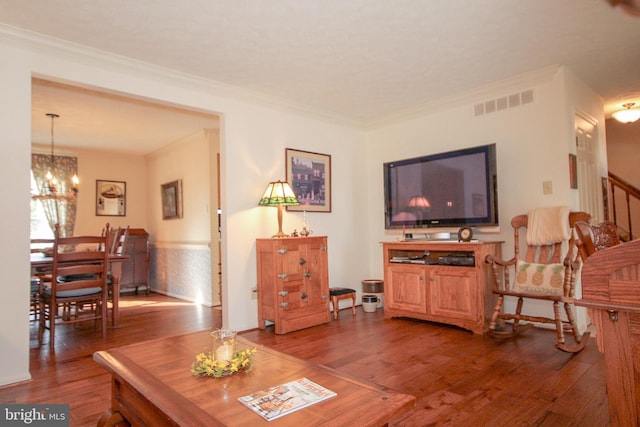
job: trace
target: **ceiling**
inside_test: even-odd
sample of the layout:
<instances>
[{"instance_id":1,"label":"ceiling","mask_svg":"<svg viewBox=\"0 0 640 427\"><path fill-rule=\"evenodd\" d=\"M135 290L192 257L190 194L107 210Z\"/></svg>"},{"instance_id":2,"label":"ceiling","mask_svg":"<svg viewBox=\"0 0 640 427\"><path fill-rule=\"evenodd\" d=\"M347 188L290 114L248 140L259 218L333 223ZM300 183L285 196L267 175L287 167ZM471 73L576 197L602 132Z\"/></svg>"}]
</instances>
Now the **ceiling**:
<instances>
[{"instance_id":1,"label":"ceiling","mask_svg":"<svg viewBox=\"0 0 640 427\"><path fill-rule=\"evenodd\" d=\"M32 83L32 140L34 144L46 145L47 150L51 142L51 118L46 115L53 112L61 117L54 119L54 139L56 148L65 147L115 151L133 154L146 154L207 129L219 128L219 118L214 115L134 98L33 78Z\"/></svg>"},{"instance_id":2,"label":"ceiling","mask_svg":"<svg viewBox=\"0 0 640 427\"><path fill-rule=\"evenodd\" d=\"M78 2L74 0L0 0L0 22L5 24L218 82L292 105L347 120L365 126L501 80L554 65L564 65L603 97L607 114L629 100L640 103L640 18L602 0L488 0L484 1L366 0L181 0L112 0L108 2ZM217 127L215 117L106 94L37 81L34 87L34 141L50 141L50 123L44 113L55 112L62 116L56 122L56 143L73 146L79 141L127 151L149 152L169 140L191 135L201 127Z\"/></svg>"}]
</instances>

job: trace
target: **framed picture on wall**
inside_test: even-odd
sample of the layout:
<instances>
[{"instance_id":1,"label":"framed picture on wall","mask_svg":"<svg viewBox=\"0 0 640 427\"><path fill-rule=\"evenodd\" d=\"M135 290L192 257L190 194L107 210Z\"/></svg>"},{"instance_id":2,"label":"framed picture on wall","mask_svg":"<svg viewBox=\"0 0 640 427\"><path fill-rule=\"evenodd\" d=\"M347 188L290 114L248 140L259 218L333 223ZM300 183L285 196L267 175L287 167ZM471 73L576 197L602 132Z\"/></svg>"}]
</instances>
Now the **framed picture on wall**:
<instances>
[{"instance_id":1,"label":"framed picture on wall","mask_svg":"<svg viewBox=\"0 0 640 427\"><path fill-rule=\"evenodd\" d=\"M576 189L578 188L577 165L577 156L574 154L569 154L569 174L570 188L572 189Z\"/></svg>"},{"instance_id":2,"label":"framed picture on wall","mask_svg":"<svg viewBox=\"0 0 640 427\"><path fill-rule=\"evenodd\" d=\"M182 180L177 180L161 185L162 212L163 220L182 218L183 214L182 203Z\"/></svg>"},{"instance_id":3,"label":"framed picture on wall","mask_svg":"<svg viewBox=\"0 0 640 427\"><path fill-rule=\"evenodd\" d=\"M329 155L286 148L286 178L292 187L300 204L286 207L288 211L325 212L331 212L331 156Z\"/></svg>"},{"instance_id":4,"label":"framed picture on wall","mask_svg":"<svg viewBox=\"0 0 640 427\"><path fill-rule=\"evenodd\" d=\"M126 216L126 182L120 181L96 180L96 216Z\"/></svg>"}]
</instances>

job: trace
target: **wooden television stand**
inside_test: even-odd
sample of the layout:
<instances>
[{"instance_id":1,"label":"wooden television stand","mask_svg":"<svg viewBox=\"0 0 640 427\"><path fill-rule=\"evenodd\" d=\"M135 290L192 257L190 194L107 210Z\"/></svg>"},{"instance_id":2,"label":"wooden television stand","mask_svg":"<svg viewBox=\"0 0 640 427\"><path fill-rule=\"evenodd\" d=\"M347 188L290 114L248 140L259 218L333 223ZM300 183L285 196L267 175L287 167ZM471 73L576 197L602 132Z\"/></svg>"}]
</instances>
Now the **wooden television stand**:
<instances>
[{"instance_id":1,"label":"wooden television stand","mask_svg":"<svg viewBox=\"0 0 640 427\"><path fill-rule=\"evenodd\" d=\"M487 255L501 256L501 247L503 242L470 242L413 240L413 241L383 242L385 318L400 317L407 317L454 325L471 331L477 334L483 334L486 320L491 314L494 304L492 292L495 283L490 270L483 261Z\"/></svg>"}]
</instances>

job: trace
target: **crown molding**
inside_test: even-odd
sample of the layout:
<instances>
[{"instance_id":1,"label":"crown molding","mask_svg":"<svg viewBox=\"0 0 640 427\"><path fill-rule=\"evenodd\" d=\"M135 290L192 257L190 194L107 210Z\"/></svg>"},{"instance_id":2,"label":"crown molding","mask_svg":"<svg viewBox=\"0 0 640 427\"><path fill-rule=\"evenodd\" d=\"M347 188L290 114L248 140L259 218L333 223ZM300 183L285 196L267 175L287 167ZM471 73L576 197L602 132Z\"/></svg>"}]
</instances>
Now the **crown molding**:
<instances>
[{"instance_id":1,"label":"crown molding","mask_svg":"<svg viewBox=\"0 0 640 427\"><path fill-rule=\"evenodd\" d=\"M370 130L468 104L472 105L474 101L492 96L499 92L507 93L515 88L529 87L542 82L550 81L562 66L554 65L495 82L463 92L435 100L407 109L399 110L394 114L372 120L348 118L333 112L314 108L239 87L181 72L97 49L0 23L0 41L4 39L28 49L89 64L101 68L120 72L127 71L153 76L172 85L176 85L201 92L205 90L213 95L222 96L257 104L267 107L362 130ZM77 82L60 81L64 83L83 86ZM37 76L50 80L51 76Z\"/></svg>"},{"instance_id":2,"label":"crown molding","mask_svg":"<svg viewBox=\"0 0 640 427\"><path fill-rule=\"evenodd\" d=\"M171 85L176 85L201 92L205 91L218 96L223 96L291 113L331 122L345 126L359 128L365 126L362 121L355 120L327 111L317 109L235 86L197 76L93 48L87 46L0 23L0 39L28 50L87 64L112 71L143 73L146 77L152 76ZM77 86L97 89L81 83L57 79L56 81ZM51 80L51 76L34 73L35 76Z\"/></svg>"}]
</instances>

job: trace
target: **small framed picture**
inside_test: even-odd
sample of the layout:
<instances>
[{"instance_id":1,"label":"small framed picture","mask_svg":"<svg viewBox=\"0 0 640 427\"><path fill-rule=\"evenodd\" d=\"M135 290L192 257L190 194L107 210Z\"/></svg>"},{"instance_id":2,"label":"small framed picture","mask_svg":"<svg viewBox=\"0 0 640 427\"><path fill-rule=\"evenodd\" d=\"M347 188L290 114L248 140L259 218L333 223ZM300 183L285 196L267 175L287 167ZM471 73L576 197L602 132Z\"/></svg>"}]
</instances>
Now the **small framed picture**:
<instances>
[{"instance_id":1,"label":"small framed picture","mask_svg":"<svg viewBox=\"0 0 640 427\"><path fill-rule=\"evenodd\" d=\"M292 187L300 204L286 207L288 211L325 212L331 212L331 156L329 155L286 148L286 178Z\"/></svg>"},{"instance_id":2,"label":"small framed picture","mask_svg":"<svg viewBox=\"0 0 640 427\"><path fill-rule=\"evenodd\" d=\"M126 182L120 181L96 180L96 216L126 216Z\"/></svg>"},{"instance_id":3,"label":"small framed picture","mask_svg":"<svg viewBox=\"0 0 640 427\"><path fill-rule=\"evenodd\" d=\"M183 214L182 203L182 180L177 180L161 185L162 210L163 220L182 218Z\"/></svg>"},{"instance_id":4,"label":"small framed picture","mask_svg":"<svg viewBox=\"0 0 640 427\"><path fill-rule=\"evenodd\" d=\"M574 154L569 154L569 174L570 188L572 189L576 189L578 188L577 165L577 156Z\"/></svg>"}]
</instances>

